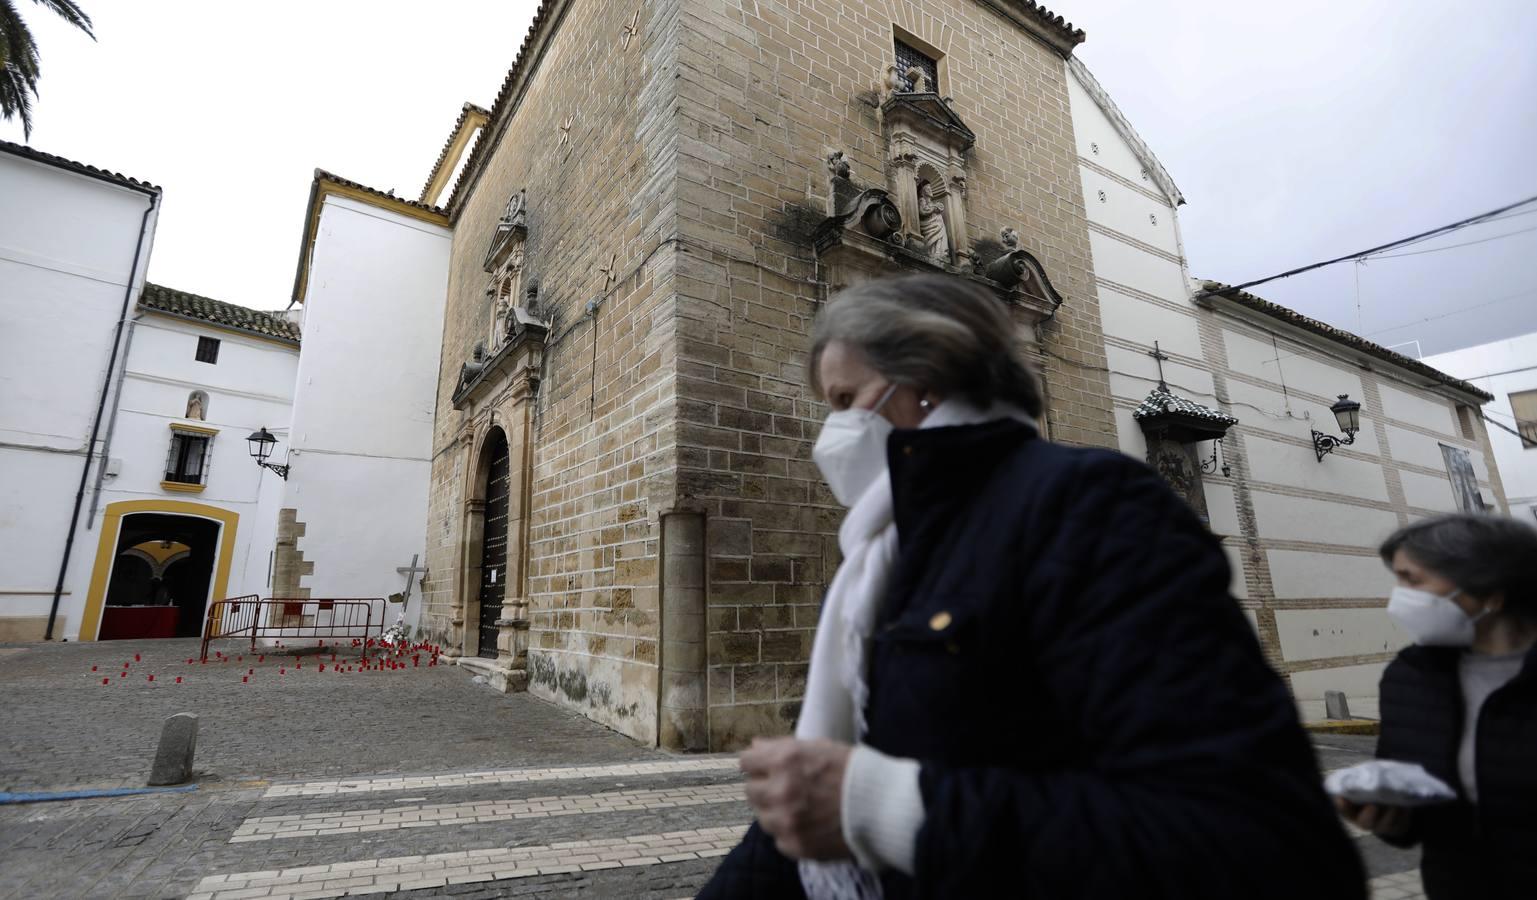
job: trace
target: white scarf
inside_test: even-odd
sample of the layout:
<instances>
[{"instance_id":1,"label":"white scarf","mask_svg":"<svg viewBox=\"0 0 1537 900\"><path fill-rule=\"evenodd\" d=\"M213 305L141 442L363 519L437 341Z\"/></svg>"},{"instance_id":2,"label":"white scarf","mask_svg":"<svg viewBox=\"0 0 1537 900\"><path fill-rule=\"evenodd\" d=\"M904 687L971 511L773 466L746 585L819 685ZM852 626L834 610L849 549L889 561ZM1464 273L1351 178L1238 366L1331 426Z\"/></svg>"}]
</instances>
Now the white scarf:
<instances>
[{"instance_id":1,"label":"white scarf","mask_svg":"<svg viewBox=\"0 0 1537 900\"><path fill-rule=\"evenodd\" d=\"M889 472L884 472L849 511L839 531L839 545L845 557L828 589L815 635L805 695L795 731L797 739L822 738L854 744L863 738L867 727L864 717L869 690L866 678L866 659L877 613L897 556L898 540ZM799 864L802 884L810 900L876 900L883 895L876 875L851 861L820 862L803 859ZM968 425L1009 418L1035 425L1030 416L1012 406L997 403L985 411L961 398L950 398L934 409L920 425L921 429Z\"/></svg>"}]
</instances>

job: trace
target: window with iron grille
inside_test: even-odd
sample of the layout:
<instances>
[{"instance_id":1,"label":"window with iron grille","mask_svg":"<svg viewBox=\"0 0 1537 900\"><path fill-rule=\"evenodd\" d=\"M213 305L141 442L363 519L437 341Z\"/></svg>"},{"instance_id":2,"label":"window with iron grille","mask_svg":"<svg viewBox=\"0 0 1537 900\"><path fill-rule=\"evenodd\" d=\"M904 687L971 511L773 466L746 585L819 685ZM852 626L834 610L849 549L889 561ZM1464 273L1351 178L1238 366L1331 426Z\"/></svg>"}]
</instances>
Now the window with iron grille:
<instances>
[{"instance_id":1,"label":"window with iron grille","mask_svg":"<svg viewBox=\"0 0 1537 900\"><path fill-rule=\"evenodd\" d=\"M914 67L922 71L927 82L927 91L939 93L937 61L899 39L895 43L895 54L898 71L903 80L903 90L912 91L914 86L907 78L907 72Z\"/></svg>"},{"instance_id":2,"label":"window with iron grille","mask_svg":"<svg viewBox=\"0 0 1537 900\"><path fill-rule=\"evenodd\" d=\"M214 338L199 336L195 360L216 365L219 353L220 340Z\"/></svg>"},{"instance_id":3,"label":"window with iron grille","mask_svg":"<svg viewBox=\"0 0 1537 900\"><path fill-rule=\"evenodd\" d=\"M206 484L211 439L210 435L173 430L171 443L165 467L165 481L170 482L195 485Z\"/></svg>"}]
</instances>

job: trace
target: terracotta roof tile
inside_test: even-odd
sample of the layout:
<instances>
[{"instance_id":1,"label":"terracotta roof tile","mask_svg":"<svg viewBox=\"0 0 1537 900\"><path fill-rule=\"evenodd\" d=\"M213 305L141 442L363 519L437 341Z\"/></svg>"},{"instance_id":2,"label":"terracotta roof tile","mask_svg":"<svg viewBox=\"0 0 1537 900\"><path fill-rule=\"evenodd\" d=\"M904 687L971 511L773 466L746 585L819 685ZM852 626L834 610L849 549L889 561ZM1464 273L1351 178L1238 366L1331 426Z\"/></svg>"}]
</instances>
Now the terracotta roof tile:
<instances>
[{"instance_id":1,"label":"terracotta roof tile","mask_svg":"<svg viewBox=\"0 0 1537 900\"><path fill-rule=\"evenodd\" d=\"M28 146L0 140L0 152L6 152L17 156L115 183L139 190L159 193L163 190L158 186L114 172L37 150Z\"/></svg>"},{"instance_id":2,"label":"terracotta roof tile","mask_svg":"<svg viewBox=\"0 0 1537 900\"><path fill-rule=\"evenodd\" d=\"M528 30L509 70L488 113L487 130L494 129L507 104L511 98L512 89L527 64L528 51L548 19L556 0L541 0ZM477 168L496 140L488 140L484 129L468 160L450 189L447 207L451 214L456 212L466 180Z\"/></svg>"},{"instance_id":3,"label":"terracotta roof tile","mask_svg":"<svg viewBox=\"0 0 1537 900\"><path fill-rule=\"evenodd\" d=\"M1486 403L1495 400L1493 395L1467 382L1454 377L1412 358L1399 354L1373 342L1242 290L1212 280L1199 280L1203 291L1196 299L1222 297L1248 309L1274 318L1301 329L1326 338L1425 377L1436 383L1482 398Z\"/></svg>"},{"instance_id":4,"label":"terracotta roof tile","mask_svg":"<svg viewBox=\"0 0 1537 900\"><path fill-rule=\"evenodd\" d=\"M220 326L276 339L298 345L301 337L299 326L279 314L260 311L146 282L138 304L144 308L183 318L209 322Z\"/></svg>"},{"instance_id":5,"label":"terracotta roof tile","mask_svg":"<svg viewBox=\"0 0 1537 900\"><path fill-rule=\"evenodd\" d=\"M1194 417L1213 424L1231 427L1238 422L1237 418L1182 397L1160 388L1155 388L1133 412L1133 418L1139 420L1163 415L1176 414Z\"/></svg>"},{"instance_id":6,"label":"terracotta roof tile","mask_svg":"<svg viewBox=\"0 0 1537 900\"><path fill-rule=\"evenodd\" d=\"M319 180L323 179L339 185L356 189L381 198L393 200L421 210L439 215L446 215L446 211L440 207L396 195L392 192L383 191L339 176L317 167L314 172L315 179Z\"/></svg>"},{"instance_id":7,"label":"terracotta roof tile","mask_svg":"<svg viewBox=\"0 0 1537 900\"><path fill-rule=\"evenodd\" d=\"M1085 32L1052 11L1030 0L1010 0L1009 5L1023 9L1049 28L1057 32L1059 37L1069 46L1074 46L1083 42L1086 38Z\"/></svg>"},{"instance_id":8,"label":"terracotta roof tile","mask_svg":"<svg viewBox=\"0 0 1537 900\"><path fill-rule=\"evenodd\" d=\"M449 153L467 118L472 114L478 114L489 121L491 115L489 111L473 103L465 102L462 107L461 111L448 135L437 159L430 171L422 192L423 197L431 189L433 182L441 167L445 165Z\"/></svg>"}]
</instances>

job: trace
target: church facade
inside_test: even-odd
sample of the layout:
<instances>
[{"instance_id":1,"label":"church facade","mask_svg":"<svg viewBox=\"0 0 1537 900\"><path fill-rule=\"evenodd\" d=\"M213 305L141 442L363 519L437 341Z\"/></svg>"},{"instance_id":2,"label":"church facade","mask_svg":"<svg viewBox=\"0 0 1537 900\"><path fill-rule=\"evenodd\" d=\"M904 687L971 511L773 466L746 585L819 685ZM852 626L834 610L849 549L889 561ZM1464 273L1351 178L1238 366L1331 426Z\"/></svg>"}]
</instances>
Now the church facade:
<instances>
[{"instance_id":1,"label":"church facade","mask_svg":"<svg viewBox=\"0 0 1537 900\"><path fill-rule=\"evenodd\" d=\"M1389 585L1370 548L1395 525L1446 508L1503 508L1503 494L1476 411L1488 395L1417 363L1242 292L1191 280L1177 228L1178 188L1072 52L1084 33L1028 0L847 0L838 4L653 1L626 7L592 0L546 0L492 106L466 104L417 201L359 188L363 198L447 231L442 322L439 349L430 445L399 487L427 498L420 629L502 690L526 689L643 741L681 750L728 750L790 728L798 711L821 600L840 558L835 535L842 516L809 455L825 410L805 385L810 324L843 285L906 271L943 271L988 287L1010 311L1046 386L1045 434L1066 443L1120 448L1155 465L1221 536L1235 570L1233 587L1270 659L1306 705L1335 688L1365 701L1397 641L1381 611ZM297 536L296 586L355 551ZM367 276L378 284L405 283L405 255L370 254ZM306 235L306 259L339 258L334 229ZM374 296L331 278L335 308ZM439 302L426 282L411 289L417 314Z\"/></svg>"},{"instance_id":2,"label":"church facade","mask_svg":"<svg viewBox=\"0 0 1537 900\"><path fill-rule=\"evenodd\" d=\"M527 687L639 739L687 749L736 747L756 734L786 731L797 711L822 592L838 560L835 533L842 514L808 457L824 409L806 388L805 347L813 316L842 284L904 270L948 271L992 287L1030 337L1051 398L1046 428L1055 439L1113 447L1116 441L1071 124L1065 60L1082 33L1030 4L843 3L834 17L820 4L647 3L629 11L587 0L545 3L444 207L454 226L433 457L424 627L502 684ZM454 143L421 199L435 202Z\"/></svg>"}]
</instances>

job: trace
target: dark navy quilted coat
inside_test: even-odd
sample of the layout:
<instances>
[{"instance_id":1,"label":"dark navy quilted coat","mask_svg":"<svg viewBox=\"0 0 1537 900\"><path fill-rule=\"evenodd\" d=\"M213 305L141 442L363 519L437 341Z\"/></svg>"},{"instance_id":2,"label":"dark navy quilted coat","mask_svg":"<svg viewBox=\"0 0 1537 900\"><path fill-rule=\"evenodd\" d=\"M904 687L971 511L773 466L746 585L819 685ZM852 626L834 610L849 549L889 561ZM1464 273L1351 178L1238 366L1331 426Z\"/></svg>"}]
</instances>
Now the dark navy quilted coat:
<instances>
[{"instance_id":1,"label":"dark navy quilted coat","mask_svg":"<svg viewBox=\"0 0 1537 900\"><path fill-rule=\"evenodd\" d=\"M1490 695L1479 714L1474 757L1481 802L1476 806L1467 801L1456 764L1465 717L1458 665L1461 649L1412 646L1404 649L1384 673L1380 693L1382 732L1377 749L1378 757L1416 762L1464 794L1457 803L1415 810L1409 838L1392 842L1404 846L1423 842L1422 876L1427 896L1432 899L1475 897L1484 900L1529 900L1537 895L1537 648L1528 653L1518 677Z\"/></svg>"},{"instance_id":2,"label":"dark navy quilted coat","mask_svg":"<svg viewBox=\"0 0 1537 900\"><path fill-rule=\"evenodd\" d=\"M1228 592L1229 567L1218 543L1150 468L1119 453L1053 445L1015 421L892 433L888 448L901 552L871 654L868 744L886 753L920 760L925 821L916 839L916 875L886 874L887 898L1150 898L1232 900L1365 898L1365 879L1357 854L1323 791L1311 749L1283 683L1266 665L1253 632ZM700 895L706 898L801 897L795 867L755 825Z\"/></svg>"}]
</instances>

